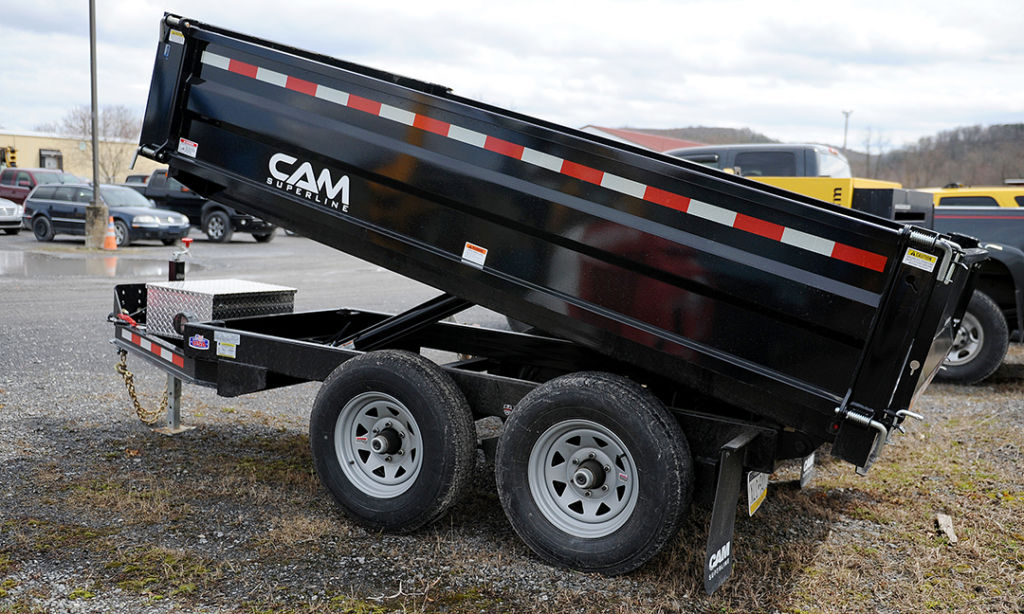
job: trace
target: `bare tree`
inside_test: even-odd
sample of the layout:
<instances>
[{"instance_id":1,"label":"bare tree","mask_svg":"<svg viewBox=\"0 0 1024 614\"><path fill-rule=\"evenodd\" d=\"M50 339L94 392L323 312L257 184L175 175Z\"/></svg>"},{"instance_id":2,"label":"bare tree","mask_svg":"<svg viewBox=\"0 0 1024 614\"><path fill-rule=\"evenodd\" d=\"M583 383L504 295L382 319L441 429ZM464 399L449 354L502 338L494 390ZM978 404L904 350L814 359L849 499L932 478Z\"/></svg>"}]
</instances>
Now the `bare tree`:
<instances>
[{"instance_id":1,"label":"bare tree","mask_svg":"<svg viewBox=\"0 0 1024 614\"><path fill-rule=\"evenodd\" d=\"M866 135L863 143L866 157L865 176L869 178L873 177L872 170L872 148L873 144L872 135L872 128L869 126L866 130Z\"/></svg>"},{"instance_id":2,"label":"bare tree","mask_svg":"<svg viewBox=\"0 0 1024 614\"><path fill-rule=\"evenodd\" d=\"M141 129L141 117L126 106L120 105L103 106L98 113L99 149L97 159L102 182L116 182L120 176L129 165L135 148L134 143ZM91 131L91 112L89 106L81 105L71 109L59 123L43 125L39 128L48 128L64 136L82 139L85 148L73 154L81 156L90 161L92 156Z\"/></svg>"}]
</instances>

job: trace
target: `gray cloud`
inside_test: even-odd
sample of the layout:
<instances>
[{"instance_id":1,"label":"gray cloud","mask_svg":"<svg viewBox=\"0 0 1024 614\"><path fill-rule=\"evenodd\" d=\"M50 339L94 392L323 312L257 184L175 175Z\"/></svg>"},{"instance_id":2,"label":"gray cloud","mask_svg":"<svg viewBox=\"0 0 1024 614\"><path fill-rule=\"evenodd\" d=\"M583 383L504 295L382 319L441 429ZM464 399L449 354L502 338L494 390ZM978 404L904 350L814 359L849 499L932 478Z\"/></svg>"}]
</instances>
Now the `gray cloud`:
<instances>
[{"instance_id":1,"label":"gray cloud","mask_svg":"<svg viewBox=\"0 0 1024 614\"><path fill-rule=\"evenodd\" d=\"M888 135L894 146L956 125L1024 121L1024 84L1014 77L1024 68L1024 4L977 0L966 13L952 1L894 3L871 0L830 2L827 6L798 0L630 1L594 0L586 4L530 1L517 3L514 10L484 10L469 0L382 3L255 0L217 3L195 0L98 0L101 104L125 104L142 110L155 48L157 22L165 9L227 28L455 88L458 94L573 126L587 124L674 127L697 124L748 127L781 139L841 142L843 109L853 109L850 137L869 128ZM68 107L88 101L88 29L86 4L80 0L40 0L17 7L19 20L4 19L0 34L8 51L0 75L0 125L21 130L60 118Z\"/></svg>"}]
</instances>

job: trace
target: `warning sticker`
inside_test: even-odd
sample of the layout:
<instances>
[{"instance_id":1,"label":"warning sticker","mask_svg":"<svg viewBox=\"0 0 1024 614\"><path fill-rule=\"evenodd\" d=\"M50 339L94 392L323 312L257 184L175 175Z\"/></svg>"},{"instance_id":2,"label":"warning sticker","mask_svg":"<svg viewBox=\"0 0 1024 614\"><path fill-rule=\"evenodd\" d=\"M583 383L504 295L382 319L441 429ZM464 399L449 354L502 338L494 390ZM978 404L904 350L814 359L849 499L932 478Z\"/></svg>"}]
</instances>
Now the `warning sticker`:
<instances>
[{"instance_id":1,"label":"warning sticker","mask_svg":"<svg viewBox=\"0 0 1024 614\"><path fill-rule=\"evenodd\" d=\"M747 473L747 487L748 515L753 516L765 499L767 491L769 476L767 473L752 471Z\"/></svg>"},{"instance_id":2,"label":"warning sticker","mask_svg":"<svg viewBox=\"0 0 1024 614\"><path fill-rule=\"evenodd\" d=\"M172 29L169 34L169 41L173 43L184 44L184 36L181 31Z\"/></svg>"},{"instance_id":3,"label":"warning sticker","mask_svg":"<svg viewBox=\"0 0 1024 614\"><path fill-rule=\"evenodd\" d=\"M198 143L184 138L179 138L178 152L190 157L195 158L197 153Z\"/></svg>"},{"instance_id":4,"label":"warning sticker","mask_svg":"<svg viewBox=\"0 0 1024 614\"><path fill-rule=\"evenodd\" d=\"M931 273L934 269L938 260L938 256L926 253L912 248L908 248L902 262L905 264Z\"/></svg>"},{"instance_id":5,"label":"warning sticker","mask_svg":"<svg viewBox=\"0 0 1024 614\"><path fill-rule=\"evenodd\" d=\"M462 262L478 268L482 269L485 263L488 251L487 249L466 241L462 257Z\"/></svg>"},{"instance_id":6,"label":"warning sticker","mask_svg":"<svg viewBox=\"0 0 1024 614\"><path fill-rule=\"evenodd\" d=\"M236 333L230 333L223 331L215 331L216 351L217 356L229 358L237 358L237 348L240 343L240 335Z\"/></svg>"}]
</instances>

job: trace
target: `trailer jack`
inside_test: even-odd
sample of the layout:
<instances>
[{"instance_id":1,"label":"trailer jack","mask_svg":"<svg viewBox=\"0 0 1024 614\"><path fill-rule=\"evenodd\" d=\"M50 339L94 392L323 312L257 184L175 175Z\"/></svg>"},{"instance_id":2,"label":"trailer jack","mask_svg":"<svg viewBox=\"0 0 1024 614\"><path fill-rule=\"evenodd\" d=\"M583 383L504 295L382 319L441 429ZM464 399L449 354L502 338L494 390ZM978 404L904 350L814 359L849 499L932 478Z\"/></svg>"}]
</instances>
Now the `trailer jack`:
<instances>
[{"instance_id":1,"label":"trailer jack","mask_svg":"<svg viewBox=\"0 0 1024 614\"><path fill-rule=\"evenodd\" d=\"M134 382L134 375L127 367L127 351L122 348L119 352L119 361L115 367L115 371L122 376L136 414L143 423L150 427L156 432L167 435L172 435L194 429L194 426L186 426L181 423L181 404L182 380L171 373L167 373L167 384L159 406L157 410L148 410L140 403ZM166 421L164 426L160 427L155 426L158 422L161 414L166 414Z\"/></svg>"}]
</instances>

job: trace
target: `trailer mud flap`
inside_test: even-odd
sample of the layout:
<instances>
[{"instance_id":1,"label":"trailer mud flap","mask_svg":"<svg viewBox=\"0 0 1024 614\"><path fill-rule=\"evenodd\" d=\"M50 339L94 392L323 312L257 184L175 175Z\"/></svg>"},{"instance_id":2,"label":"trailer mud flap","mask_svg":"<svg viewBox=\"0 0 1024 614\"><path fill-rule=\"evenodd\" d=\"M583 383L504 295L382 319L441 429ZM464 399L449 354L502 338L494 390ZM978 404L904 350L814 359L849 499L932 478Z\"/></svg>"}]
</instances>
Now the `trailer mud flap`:
<instances>
[{"instance_id":1,"label":"trailer mud flap","mask_svg":"<svg viewBox=\"0 0 1024 614\"><path fill-rule=\"evenodd\" d=\"M715 498L705 556L704 585L707 594L711 594L720 587L731 574L734 561L732 543L736 512L743 475L745 448L759 435L758 431L748 429L721 447Z\"/></svg>"}]
</instances>

